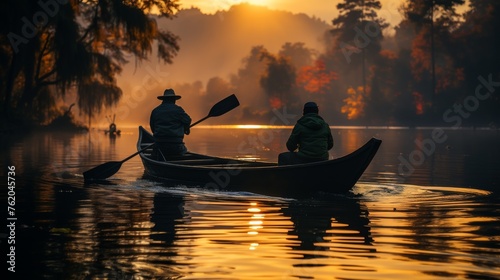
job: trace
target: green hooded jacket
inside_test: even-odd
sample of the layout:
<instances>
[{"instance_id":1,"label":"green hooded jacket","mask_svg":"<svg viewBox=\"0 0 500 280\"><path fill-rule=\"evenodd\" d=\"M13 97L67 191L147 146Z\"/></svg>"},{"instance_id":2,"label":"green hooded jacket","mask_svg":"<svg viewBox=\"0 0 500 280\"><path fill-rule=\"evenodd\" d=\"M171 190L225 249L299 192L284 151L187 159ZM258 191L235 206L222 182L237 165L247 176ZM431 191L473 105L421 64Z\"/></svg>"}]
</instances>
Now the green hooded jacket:
<instances>
[{"instance_id":1,"label":"green hooded jacket","mask_svg":"<svg viewBox=\"0 0 500 280\"><path fill-rule=\"evenodd\" d=\"M295 125L289 138L286 144L289 151L294 152L298 147L298 156L308 159L328 159L329 155L328 151L333 147L333 138L328 124L324 121L322 117L315 113L307 113L300 118Z\"/></svg>"}]
</instances>

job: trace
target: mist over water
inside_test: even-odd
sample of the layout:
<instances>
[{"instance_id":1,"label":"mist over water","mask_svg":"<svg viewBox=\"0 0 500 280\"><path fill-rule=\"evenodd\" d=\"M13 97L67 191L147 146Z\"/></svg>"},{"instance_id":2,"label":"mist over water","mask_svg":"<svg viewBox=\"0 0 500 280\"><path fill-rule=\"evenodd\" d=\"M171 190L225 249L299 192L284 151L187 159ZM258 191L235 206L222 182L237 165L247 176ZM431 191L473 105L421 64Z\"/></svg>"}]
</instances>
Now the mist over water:
<instances>
[{"instance_id":1,"label":"mist over water","mask_svg":"<svg viewBox=\"0 0 500 280\"><path fill-rule=\"evenodd\" d=\"M117 114L118 122L135 123L148 121L150 112L158 103L156 96L162 95L164 89L172 87L183 98L180 104L195 118L202 118L206 114L205 110L215 102L230 94L236 94L241 101L242 106L246 107L253 114L269 113L271 109L268 98L261 88L259 79L263 72L266 61L258 61L259 67L248 67L243 74L240 70L246 67L246 61L255 47L261 47L276 55L286 43L301 43L314 54L320 54L325 47L324 37L329 28L328 24L318 19L282 11L274 11L264 7L242 4L234 6L229 10L210 15L203 14L196 8L181 10L173 20L158 19L158 25L179 36L180 51L171 65L158 63L153 52L149 61L137 62L132 57L117 81L125 94L120 103L109 111ZM247 116L239 114L236 119L253 121ZM212 79L219 79L223 84L210 84ZM257 119L260 124L268 119L264 116ZM230 123L226 117L223 121Z\"/></svg>"},{"instance_id":2,"label":"mist over water","mask_svg":"<svg viewBox=\"0 0 500 280\"><path fill-rule=\"evenodd\" d=\"M498 38L493 27L498 25L500 5L493 1L467 1L467 12L460 1L434 1L428 7L421 1L407 1L400 7L369 1L337 6L332 25L315 17L242 4L209 15L195 8L181 10L172 20L149 21L141 3L95 6L100 23L94 26L90 2L77 2L61 7L53 2L16 2L15 9L2 9L6 26L0 55L3 117L0 135L1 180L7 183L0 197L6 218L0 237L10 279L402 279L499 279L500 227L500 164ZM106 162L123 160L136 152L137 125L148 127L150 113L167 87L183 97L178 102L195 121L205 117L213 104L232 93L237 95L241 106L222 117L212 118L194 128L184 141L191 152L244 160L276 161L306 101L317 101L321 116L330 124L335 143L329 157L337 158L350 154L373 137L383 140L380 150L350 193L316 193L304 198L279 197L224 188L215 190L198 185L158 182L145 178L143 165L137 156L125 162L117 173L104 182L84 183L82 172ZM40 130L24 131L24 124L43 125L59 118L60 127L67 127L74 116L89 124L90 132L75 133ZM156 61L157 35L170 36L155 29L153 23L172 34L172 51L181 46L171 65ZM382 19L397 11L401 16L388 33ZM122 66L121 53L132 47L144 61L125 53L129 63ZM115 118L121 134L110 136L104 132ZM129 14L123 18L128 28L115 27L115 12ZM129 44L114 39L127 34L145 38L128 38ZM262 180L259 190L271 190L274 186ZM50 18L45 5L58 9ZM84 108L95 113L90 117L80 115ZM97 114L102 105L119 102ZM133 24L147 28L134 32Z\"/></svg>"},{"instance_id":3,"label":"mist over water","mask_svg":"<svg viewBox=\"0 0 500 280\"><path fill-rule=\"evenodd\" d=\"M299 199L225 190L217 191L183 185L168 185L142 178L143 167L138 157L131 159L105 184L84 185L81 172L106 161L120 160L136 151L137 129L123 129L122 136L110 138L99 131L84 134L35 133L11 142L4 135L0 151L4 166L16 165L17 261L18 275L34 279L38 277L72 279L87 278L263 279L313 278L318 279L346 278L355 279L401 279L401 275L422 279L469 278L498 279L499 229L499 151L495 144L500 136L497 131L447 130L448 140L438 145L422 164L414 164L415 171L406 177L399 174L400 156L412 162L409 155L420 148L413 140L427 138L432 130L336 128L332 129L335 141L331 157L339 157L353 151L373 136L384 140L378 154L350 194L325 194ZM246 157L274 162L290 132L290 128L245 128L204 126L196 128L185 138L188 149L199 153L236 158ZM6 174L3 168L0 176L5 179ZM240 146L253 143L242 150Z\"/></svg>"}]
</instances>

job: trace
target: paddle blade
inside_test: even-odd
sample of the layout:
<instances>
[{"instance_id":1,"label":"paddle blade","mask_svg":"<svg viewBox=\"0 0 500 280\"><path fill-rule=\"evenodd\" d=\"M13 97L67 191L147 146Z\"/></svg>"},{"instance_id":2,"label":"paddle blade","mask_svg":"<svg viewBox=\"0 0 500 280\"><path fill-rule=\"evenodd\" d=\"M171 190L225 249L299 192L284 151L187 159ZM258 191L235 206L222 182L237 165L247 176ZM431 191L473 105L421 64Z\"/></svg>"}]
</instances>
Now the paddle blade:
<instances>
[{"instance_id":1,"label":"paddle blade","mask_svg":"<svg viewBox=\"0 0 500 280\"><path fill-rule=\"evenodd\" d=\"M107 178L115 174L120 168L123 162L111 161L112 162L107 162L98 166L95 167L87 171L83 172L84 179L87 181L90 180L102 180Z\"/></svg>"},{"instance_id":2,"label":"paddle blade","mask_svg":"<svg viewBox=\"0 0 500 280\"><path fill-rule=\"evenodd\" d=\"M208 115L208 117L214 117L222 115L235 108L239 106L239 102L237 98L234 94L233 94L215 104L211 109Z\"/></svg>"}]
</instances>

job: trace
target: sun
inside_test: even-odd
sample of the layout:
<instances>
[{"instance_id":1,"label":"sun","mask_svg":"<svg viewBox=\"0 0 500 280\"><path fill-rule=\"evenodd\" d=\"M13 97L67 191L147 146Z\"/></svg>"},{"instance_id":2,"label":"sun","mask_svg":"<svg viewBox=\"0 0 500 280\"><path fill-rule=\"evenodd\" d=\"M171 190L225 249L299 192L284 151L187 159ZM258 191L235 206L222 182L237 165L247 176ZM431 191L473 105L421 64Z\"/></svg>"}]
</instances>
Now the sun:
<instances>
[{"instance_id":1,"label":"sun","mask_svg":"<svg viewBox=\"0 0 500 280\"><path fill-rule=\"evenodd\" d=\"M209 13L213 13L222 10L228 10L231 6L243 3L246 3L259 6L267 6L271 5L273 0L218 0L214 1L198 0L183 0L181 6L184 8L193 7L199 7L202 12Z\"/></svg>"},{"instance_id":2,"label":"sun","mask_svg":"<svg viewBox=\"0 0 500 280\"><path fill-rule=\"evenodd\" d=\"M213 1L214 3L218 3L226 9L233 5L241 4L242 3L246 3L259 6L269 6L271 0L221 0L217 1Z\"/></svg>"},{"instance_id":3,"label":"sun","mask_svg":"<svg viewBox=\"0 0 500 280\"><path fill-rule=\"evenodd\" d=\"M255 5L266 6L270 4L268 3L272 0L221 0L217 1L214 1L222 4L226 6L229 6L242 3L247 3Z\"/></svg>"}]
</instances>

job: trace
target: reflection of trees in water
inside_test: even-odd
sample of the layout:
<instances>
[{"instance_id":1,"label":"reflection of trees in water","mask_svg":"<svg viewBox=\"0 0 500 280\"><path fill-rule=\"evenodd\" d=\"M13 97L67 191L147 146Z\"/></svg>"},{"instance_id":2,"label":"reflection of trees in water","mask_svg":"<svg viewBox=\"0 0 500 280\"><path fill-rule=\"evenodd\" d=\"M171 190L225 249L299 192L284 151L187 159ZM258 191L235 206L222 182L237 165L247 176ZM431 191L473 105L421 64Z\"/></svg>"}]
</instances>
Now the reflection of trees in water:
<instances>
[{"instance_id":1,"label":"reflection of trees in water","mask_svg":"<svg viewBox=\"0 0 500 280\"><path fill-rule=\"evenodd\" d=\"M311 253L304 253L303 258L316 258L327 257L327 255L321 253L321 251L335 251L337 246L341 246L343 251L348 250L355 252L373 252L375 249L371 246L373 241L370 231L368 213L366 206L362 205L358 199L339 196L325 201L295 201L290 203L287 208L283 208L283 213L290 218L293 223L293 229L287 233L295 237L299 242L296 246L292 246L293 250L307 251ZM359 244L367 245L368 247L360 249ZM349 245L355 245L350 248Z\"/></svg>"},{"instance_id":2,"label":"reflection of trees in water","mask_svg":"<svg viewBox=\"0 0 500 280\"><path fill-rule=\"evenodd\" d=\"M84 273L87 269L71 258L71 251L75 248L74 243L80 240L71 235L78 226L76 221L79 216L79 206L81 201L89 199L85 192L77 189L68 184L49 184L35 176L36 180L29 180L22 183L26 193L16 208L23 210L19 215L19 222L17 227L16 244L17 251L16 255L21 256L16 261L16 274L23 279L34 279L43 275L50 278L68 279L74 273Z\"/></svg>"},{"instance_id":3,"label":"reflection of trees in water","mask_svg":"<svg viewBox=\"0 0 500 280\"><path fill-rule=\"evenodd\" d=\"M414 233L408 236L414 242L406 242L405 246L410 249L418 250L418 254L411 251L405 250L401 254L410 259L421 261L441 263L452 263L457 262L457 255L470 254L471 262L478 267L494 267L499 264L493 248L499 248L499 244L495 237L499 236L500 230L495 212L490 210L493 205L499 205L498 199L490 196L475 196L469 197L455 194L451 196L444 193L436 193L438 201L431 201L431 203L420 203L410 206L407 214L409 223L409 230ZM484 254L480 259L472 256ZM491 257L486 253L491 251Z\"/></svg>"},{"instance_id":4,"label":"reflection of trees in water","mask_svg":"<svg viewBox=\"0 0 500 280\"><path fill-rule=\"evenodd\" d=\"M451 214L445 209L427 204L419 204L414 206L414 209L410 212L408 214L410 221L410 229L414 234L409 237L415 241L407 245L409 249L415 249L420 251L419 254L411 253L407 254L407 258L423 261L430 261L445 262L449 261L450 255L438 253L448 251L452 248L447 234L450 230L449 220L442 218Z\"/></svg>"},{"instance_id":5,"label":"reflection of trees in water","mask_svg":"<svg viewBox=\"0 0 500 280\"><path fill-rule=\"evenodd\" d=\"M0 154L4 160L4 166L15 164L17 174L22 174L24 178L28 178L34 182L45 180L66 179L70 177L75 177L76 173L83 172L91 166L95 166L116 157L116 152L115 141L100 132L85 133L87 134L77 133L41 131L28 135L22 135L19 137L12 137L0 139L0 145L1 149ZM13 143L17 143L20 148L12 148ZM15 142L11 140L15 138Z\"/></svg>"},{"instance_id":6,"label":"reflection of trees in water","mask_svg":"<svg viewBox=\"0 0 500 280\"><path fill-rule=\"evenodd\" d=\"M35 198L38 208L26 214L35 226L19 231L21 243L18 251L23 257L19 269L23 269L21 273L27 279L35 278L44 275L50 278L70 279L83 275L89 279L99 278L116 279L155 278L174 278L180 276L171 269L172 262L168 257L176 255L175 250L171 245L175 237L174 220L182 216L180 205L182 199L159 195L148 192L127 190L123 192L112 186L77 188L66 184L53 186L38 186L48 192L37 194Z\"/></svg>"},{"instance_id":7,"label":"reflection of trees in water","mask_svg":"<svg viewBox=\"0 0 500 280\"><path fill-rule=\"evenodd\" d=\"M484 207L475 207L470 209L466 212L469 217L481 217L477 220L473 220L467 224L472 227L476 228L470 232L479 237L486 237L484 238L470 239L468 248L463 250L472 255L483 254L487 256L480 258L475 258L472 262L475 266L492 268L499 266L498 253L500 250L500 243L499 239L500 233L500 224L498 223L499 215L500 197L491 195L490 196L476 197L474 201ZM471 272L468 278L479 278ZM482 248L488 248L487 252ZM493 212L492 209L496 209Z\"/></svg>"},{"instance_id":8,"label":"reflection of trees in water","mask_svg":"<svg viewBox=\"0 0 500 280\"><path fill-rule=\"evenodd\" d=\"M75 236L79 238L72 244L73 248L69 262L83 263L87 273L93 277L103 277L116 278L120 277L151 276L157 273L144 259L143 255L149 253L153 249L148 246L150 229L149 214L151 210L151 194L144 192L128 192L126 196L112 187L108 188L101 187L89 191L89 199L81 201L79 210L80 214L76 222L79 227Z\"/></svg>"}]
</instances>

